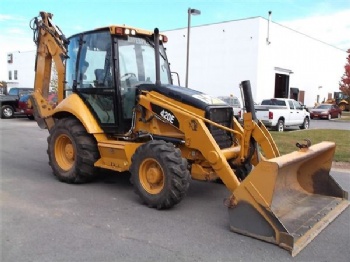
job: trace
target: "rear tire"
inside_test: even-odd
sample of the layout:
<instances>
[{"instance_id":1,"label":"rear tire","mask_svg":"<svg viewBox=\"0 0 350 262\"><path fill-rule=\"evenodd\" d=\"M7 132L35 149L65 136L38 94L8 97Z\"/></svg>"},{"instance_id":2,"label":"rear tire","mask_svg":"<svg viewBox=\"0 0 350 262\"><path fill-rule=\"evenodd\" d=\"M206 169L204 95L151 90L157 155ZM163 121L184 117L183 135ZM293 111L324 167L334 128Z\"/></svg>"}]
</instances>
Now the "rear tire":
<instances>
[{"instance_id":1,"label":"rear tire","mask_svg":"<svg viewBox=\"0 0 350 262\"><path fill-rule=\"evenodd\" d=\"M346 107L346 104L344 103L342 103L338 105L339 107L342 111L345 111Z\"/></svg>"},{"instance_id":2,"label":"rear tire","mask_svg":"<svg viewBox=\"0 0 350 262\"><path fill-rule=\"evenodd\" d=\"M134 187L135 192L142 200L146 205L152 208L163 209L168 209L179 203L184 197L188 189L190 181L190 174L187 168L187 160L181 157L181 152L179 149L175 148L173 144L162 141L152 140L138 147L132 158L132 163L130 168L131 176L130 180Z\"/></svg>"},{"instance_id":3,"label":"rear tire","mask_svg":"<svg viewBox=\"0 0 350 262\"><path fill-rule=\"evenodd\" d=\"M281 118L280 121L279 119L275 128L275 130L279 132L283 132L284 130L284 122Z\"/></svg>"},{"instance_id":4,"label":"rear tire","mask_svg":"<svg viewBox=\"0 0 350 262\"><path fill-rule=\"evenodd\" d=\"M303 123L300 127L300 129L309 129L310 121L307 117L303 120L305 121Z\"/></svg>"},{"instance_id":5,"label":"rear tire","mask_svg":"<svg viewBox=\"0 0 350 262\"><path fill-rule=\"evenodd\" d=\"M14 114L14 110L12 106L9 105L5 105L1 107L1 118L6 119L8 119L13 118Z\"/></svg>"},{"instance_id":6,"label":"rear tire","mask_svg":"<svg viewBox=\"0 0 350 262\"><path fill-rule=\"evenodd\" d=\"M53 171L53 173L60 181L73 184L89 182L94 178L94 164L99 158L99 154L96 141L92 135L88 134L82 124L76 118L65 118L63 119L59 119L50 131L50 135L48 138L48 149L47 151L49 159L49 163Z\"/></svg>"}]
</instances>

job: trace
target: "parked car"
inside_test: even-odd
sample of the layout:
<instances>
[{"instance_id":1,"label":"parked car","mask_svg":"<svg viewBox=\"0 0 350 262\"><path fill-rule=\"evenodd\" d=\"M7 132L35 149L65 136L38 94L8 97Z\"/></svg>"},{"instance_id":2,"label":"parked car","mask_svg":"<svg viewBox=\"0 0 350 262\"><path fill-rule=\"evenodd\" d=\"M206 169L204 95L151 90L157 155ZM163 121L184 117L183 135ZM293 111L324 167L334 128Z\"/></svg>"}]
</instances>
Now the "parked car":
<instances>
[{"instance_id":1,"label":"parked car","mask_svg":"<svg viewBox=\"0 0 350 262\"><path fill-rule=\"evenodd\" d=\"M311 119L316 118L324 118L328 119L335 118L340 118L342 113L342 111L337 105L329 104L321 104L310 110L310 115Z\"/></svg>"},{"instance_id":2,"label":"parked car","mask_svg":"<svg viewBox=\"0 0 350 262\"><path fill-rule=\"evenodd\" d=\"M18 113L26 115L29 119L33 120L34 119L33 110L32 106L28 103L30 95L26 94L28 95L23 95L20 99L18 103ZM55 108L57 104L57 94L55 93L50 93L48 96L48 103L53 107L51 108Z\"/></svg>"},{"instance_id":3,"label":"parked car","mask_svg":"<svg viewBox=\"0 0 350 262\"><path fill-rule=\"evenodd\" d=\"M235 116L237 120L238 118L239 120L242 108L241 103L237 97L233 96L219 96L221 97L217 97L229 105L232 106L234 114L234 116Z\"/></svg>"},{"instance_id":4,"label":"parked car","mask_svg":"<svg viewBox=\"0 0 350 262\"><path fill-rule=\"evenodd\" d=\"M14 117L15 113L19 112L18 108L18 104L21 97L25 95L27 95L33 92L33 88L14 87L9 90L8 94L0 96L0 107L1 111L0 114L1 118L5 118L6 119Z\"/></svg>"}]
</instances>

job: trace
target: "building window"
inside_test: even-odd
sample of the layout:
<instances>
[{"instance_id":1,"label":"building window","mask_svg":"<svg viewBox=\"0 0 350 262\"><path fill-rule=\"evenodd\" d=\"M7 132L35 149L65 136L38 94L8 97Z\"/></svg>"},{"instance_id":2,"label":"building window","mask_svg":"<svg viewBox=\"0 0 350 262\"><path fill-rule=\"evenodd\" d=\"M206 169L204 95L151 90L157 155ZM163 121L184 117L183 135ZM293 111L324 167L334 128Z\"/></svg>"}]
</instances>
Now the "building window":
<instances>
[{"instance_id":1,"label":"building window","mask_svg":"<svg viewBox=\"0 0 350 262\"><path fill-rule=\"evenodd\" d=\"M14 70L14 80L17 80L18 78L17 74L17 70Z\"/></svg>"},{"instance_id":2,"label":"building window","mask_svg":"<svg viewBox=\"0 0 350 262\"><path fill-rule=\"evenodd\" d=\"M12 63L13 61L13 55L12 54L8 54L7 57L7 61L8 63Z\"/></svg>"},{"instance_id":3,"label":"building window","mask_svg":"<svg viewBox=\"0 0 350 262\"><path fill-rule=\"evenodd\" d=\"M8 78L9 76L9 80L12 80L12 71L7 72L9 73Z\"/></svg>"}]
</instances>

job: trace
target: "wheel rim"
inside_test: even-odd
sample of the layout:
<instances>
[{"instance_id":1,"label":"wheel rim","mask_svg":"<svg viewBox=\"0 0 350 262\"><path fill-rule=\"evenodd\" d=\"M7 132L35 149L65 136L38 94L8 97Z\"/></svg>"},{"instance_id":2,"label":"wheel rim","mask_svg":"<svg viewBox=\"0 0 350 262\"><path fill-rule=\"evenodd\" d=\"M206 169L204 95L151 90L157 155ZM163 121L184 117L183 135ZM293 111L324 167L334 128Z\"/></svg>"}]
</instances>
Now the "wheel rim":
<instances>
[{"instance_id":1,"label":"wheel rim","mask_svg":"<svg viewBox=\"0 0 350 262\"><path fill-rule=\"evenodd\" d=\"M143 188L150 194L157 194L163 190L164 186L164 174L163 170L158 162L154 159L148 158L150 159L145 159L140 166L139 172L139 176L140 182Z\"/></svg>"},{"instance_id":2,"label":"wheel rim","mask_svg":"<svg viewBox=\"0 0 350 262\"><path fill-rule=\"evenodd\" d=\"M62 134L56 139L55 146L55 156L57 163L60 167L62 169L66 171L67 171L73 167L75 159L75 150L72 142L70 138L66 135Z\"/></svg>"},{"instance_id":3,"label":"wheel rim","mask_svg":"<svg viewBox=\"0 0 350 262\"><path fill-rule=\"evenodd\" d=\"M9 108L5 108L3 111L3 113L5 116L6 117L11 117L12 115L12 110Z\"/></svg>"},{"instance_id":4,"label":"wheel rim","mask_svg":"<svg viewBox=\"0 0 350 262\"><path fill-rule=\"evenodd\" d=\"M329 121L331 118L332 118L330 113L328 116Z\"/></svg>"},{"instance_id":5,"label":"wheel rim","mask_svg":"<svg viewBox=\"0 0 350 262\"><path fill-rule=\"evenodd\" d=\"M309 125L309 121L307 120L305 120L305 124L304 125L305 129L308 129Z\"/></svg>"},{"instance_id":6,"label":"wheel rim","mask_svg":"<svg viewBox=\"0 0 350 262\"><path fill-rule=\"evenodd\" d=\"M279 123L278 130L280 132L284 131L283 130L283 123Z\"/></svg>"}]
</instances>

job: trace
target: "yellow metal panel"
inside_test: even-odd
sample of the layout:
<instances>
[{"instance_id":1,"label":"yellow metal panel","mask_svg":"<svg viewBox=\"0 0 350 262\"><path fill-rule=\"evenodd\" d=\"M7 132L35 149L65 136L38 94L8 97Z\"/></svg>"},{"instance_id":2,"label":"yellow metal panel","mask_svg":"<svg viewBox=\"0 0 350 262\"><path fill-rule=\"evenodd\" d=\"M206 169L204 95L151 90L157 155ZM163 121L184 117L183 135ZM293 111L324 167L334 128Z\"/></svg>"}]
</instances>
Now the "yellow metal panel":
<instances>
[{"instance_id":1,"label":"yellow metal panel","mask_svg":"<svg viewBox=\"0 0 350 262\"><path fill-rule=\"evenodd\" d=\"M214 172L212 168L206 168L199 164L192 164L191 170L191 174L192 178L198 180L211 181L217 179L218 177Z\"/></svg>"},{"instance_id":2,"label":"yellow metal panel","mask_svg":"<svg viewBox=\"0 0 350 262\"><path fill-rule=\"evenodd\" d=\"M86 129L88 133L94 134L95 133L103 133L103 130L100 128L98 123L95 118L79 96L75 94L72 94L66 98L60 103L57 106L54 110L53 113L54 114L62 112L68 112L72 114L78 119L79 119Z\"/></svg>"},{"instance_id":3,"label":"yellow metal panel","mask_svg":"<svg viewBox=\"0 0 350 262\"><path fill-rule=\"evenodd\" d=\"M129 170L131 163L131 159L134 153L139 146L144 143L140 143L121 141L109 140L105 140L98 143L98 146L101 158L95 163L95 166L99 167L113 170L121 172Z\"/></svg>"}]
</instances>

